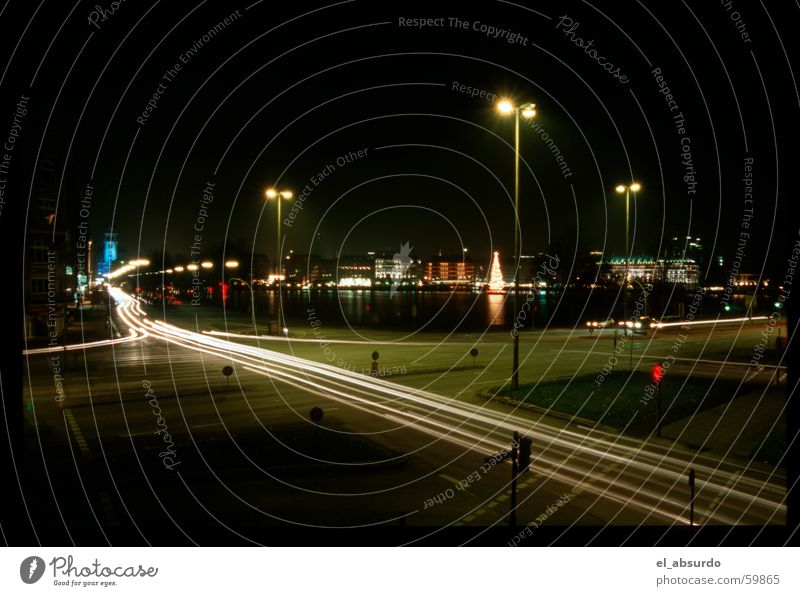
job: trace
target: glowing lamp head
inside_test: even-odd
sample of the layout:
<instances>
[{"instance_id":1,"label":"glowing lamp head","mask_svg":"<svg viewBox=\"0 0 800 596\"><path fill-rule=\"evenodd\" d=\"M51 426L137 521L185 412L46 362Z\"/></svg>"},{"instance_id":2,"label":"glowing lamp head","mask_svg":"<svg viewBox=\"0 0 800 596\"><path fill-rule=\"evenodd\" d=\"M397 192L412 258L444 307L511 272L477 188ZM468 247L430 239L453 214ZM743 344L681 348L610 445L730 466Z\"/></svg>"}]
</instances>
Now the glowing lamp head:
<instances>
[{"instance_id":1,"label":"glowing lamp head","mask_svg":"<svg viewBox=\"0 0 800 596\"><path fill-rule=\"evenodd\" d=\"M506 100L502 100L497 106L499 111L504 114L508 114L514 111L514 106L510 101Z\"/></svg>"},{"instance_id":2,"label":"glowing lamp head","mask_svg":"<svg viewBox=\"0 0 800 596\"><path fill-rule=\"evenodd\" d=\"M173 269L178 272L182 272L185 270L184 266L179 266L181 265L173 267L175 268Z\"/></svg>"},{"instance_id":3,"label":"glowing lamp head","mask_svg":"<svg viewBox=\"0 0 800 596\"><path fill-rule=\"evenodd\" d=\"M266 197L269 199L273 199L277 197L278 196L278 192L274 189L268 189L265 193Z\"/></svg>"},{"instance_id":4,"label":"glowing lamp head","mask_svg":"<svg viewBox=\"0 0 800 596\"><path fill-rule=\"evenodd\" d=\"M641 190L641 185L637 182L635 182L630 185L630 190L634 192L639 192L637 191Z\"/></svg>"},{"instance_id":5,"label":"glowing lamp head","mask_svg":"<svg viewBox=\"0 0 800 596\"><path fill-rule=\"evenodd\" d=\"M530 119L536 116L535 104L530 103L523 106L521 114L523 118Z\"/></svg>"},{"instance_id":6,"label":"glowing lamp head","mask_svg":"<svg viewBox=\"0 0 800 596\"><path fill-rule=\"evenodd\" d=\"M236 268L239 266L239 262L235 260L230 260L225 262L225 267L228 268Z\"/></svg>"},{"instance_id":7,"label":"glowing lamp head","mask_svg":"<svg viewBox=\"0 0 800 596\"><path fill-rule=\"evenodd\" d=\"M286 199L290 199L293 197L293 193L290 191L283 191L280 193L282 197Z\"/></svg>"},{"instance_id":8,"label":"glowing lamp head","mask_svg":"<svg viewBox=\"0 0 800 596\"><path fill-rule=\"evenodd\" d=\"M201 267L205 269L209 269L213 267L213 263L209 261L205 261L201 263Z\"/></svg>"},{"instance_id":9,"label":"glowing lamp head","mask_svg":"<svg viewBox=\"0 0 800 596\"><path fill-rule=\"evenodd\" d=\"M617 193L621 193L620 194L625 192L627 187L624 185L617 185L615 189Z\"/></svg>"}]
</instances>

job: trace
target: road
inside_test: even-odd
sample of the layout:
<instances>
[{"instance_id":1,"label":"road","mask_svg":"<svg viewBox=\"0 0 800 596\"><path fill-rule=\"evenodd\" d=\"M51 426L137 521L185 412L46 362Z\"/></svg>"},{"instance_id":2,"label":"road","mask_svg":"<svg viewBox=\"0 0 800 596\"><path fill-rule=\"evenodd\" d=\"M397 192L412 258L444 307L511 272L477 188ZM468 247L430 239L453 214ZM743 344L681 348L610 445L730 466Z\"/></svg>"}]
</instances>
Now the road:
<instances>
[{"instance_id":1,"label":"road","mask_svg":"<svg viewBox=\"0 0 800 596\"><path fill-rule=\"evenodd\" d=\"M189 529L204 524L253 540L244 529L276 526L338 528L405 524L435 528L458 525L489 526L508 523L510 465L487 465L484 458L508 448L514 430L533 439L533 469L520 478L518 521L520 525L688 525L689 516L688 470L696 470L695 524L783 524L786 513L782 471L722 459L661 440L645 440L508 408L476 398L467 388L495 382L502 369L503 341L493 350L481 343L488 364L482 368L377 378L318 361L326 359L316 336L301 346L318 359L285 353L297 349L298 342L269 342L229 338L152 319L136 301L115 288L119 342L79 350L63 381L64 399L54 399L51 355L38 353L28 355L30 416L39 438L30 445L44 456L64 448L60 438L69 437L68 455L59 460L65 484L44 483L41 507L55 506L64 525L88 524L104 537L117 526L139 534L146 543L155 528L192 540ZM535 365L545 371L609 356L576 350L556 331L541 336L563 355ZM80 513L58 506L60 489L68 487L87 501ZM317 405L326 413L316 429L308 423L308 412ZM419 355L427 342L411 340L401 348ZM235 370L227 385L220 369L228 364Z\"/></svg>"}]
</instances>

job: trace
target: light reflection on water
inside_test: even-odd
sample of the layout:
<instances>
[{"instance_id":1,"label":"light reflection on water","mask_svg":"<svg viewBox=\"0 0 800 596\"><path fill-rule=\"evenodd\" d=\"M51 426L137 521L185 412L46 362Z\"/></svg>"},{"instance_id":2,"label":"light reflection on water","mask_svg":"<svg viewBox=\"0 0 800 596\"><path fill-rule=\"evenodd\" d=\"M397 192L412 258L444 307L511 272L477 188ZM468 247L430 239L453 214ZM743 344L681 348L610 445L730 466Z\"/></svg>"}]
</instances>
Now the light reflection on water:
<instances>
[{"instance_id":1,"label":"light reflection on water","mask_svg":"<svg viewBox=\"0 0 800 596\"><path fill-rule=\"evenodd\" d=\"M507 294L489 294L467 291L433 291L397 292L392 296L388 290L352 290L287 291L283 293L284 313L288 320L296 324L308 319L308 309L312 307L323 325L341 326L346 325L363 328L389 328L409 330L451 330L474 331L507 328L514 322L513 297ZM526 309L525 328L531 328L531 318L535 319L535 327L584 325L587 320L608 317L610 312L621 317L622 306L614 292L568 292L563 294L555 292L537 295L531 309ZM257 302L260 313L274 313L276 293L258 293ZM719 307L718 300L708 296L703 305L706 314L717 315ZM731 315L744 309L744 304L732 297L733 310ZM653 300L648 306L654 314L664 307ZM519 301L520 308L529 295L521 291ZM673 296L669 307L674 310L678 301ZM247 302L248 296L243 292L242 300Z\"/></svg>"}]
</instances>

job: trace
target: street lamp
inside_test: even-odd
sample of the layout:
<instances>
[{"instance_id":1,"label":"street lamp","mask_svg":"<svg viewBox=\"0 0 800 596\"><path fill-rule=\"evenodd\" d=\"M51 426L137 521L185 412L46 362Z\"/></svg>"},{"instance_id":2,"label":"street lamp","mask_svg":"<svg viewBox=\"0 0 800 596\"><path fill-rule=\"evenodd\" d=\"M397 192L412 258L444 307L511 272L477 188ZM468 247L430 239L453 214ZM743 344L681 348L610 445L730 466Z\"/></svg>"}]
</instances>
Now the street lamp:
<instances>
[{"instance_id":1,"label":"street lamp","mask_svg":"<svg viewBox=\"0 0 800 596\"><path fill-rule=\"evenodd\" d=\"M284 328L282 321L281 294L281 261L280 257L281 237L281 199L292 199L293 193L288 190L279 190L272 188L265 191L266 199L275 199L277 203L277 230L275 258L276 278L278 286L276 312L278 328Z\"/></svg>"},{"instance_id":2,"label":"street lamp","mask_svg":"<svg viewBox=\"0 0 800 596\"><path fill-rule=\"evenodd\" d=\"M630 257L629 252L629 217L630 193L633 192L635 202L637 192L641 190L641 184L633 180L629 185L620 184L616 186L615 191L620 194L624 193L626 200L625 236L625 273L623 281L624 285L623 290L623 304L624 318L627 322L627 302L625 294L627 287L628 270Z\"/></svg>"},{"instance_id":3,"label":"street lamp","mask_svg":"<svg viewBox=\"0 0 800 596\"><path fill-rule=\"evenodd\" d=\"M519 236L519 154L520 138L519 127L521 118L528 120L536 116L535 104L527 103L516 106L509 100L502 100L498 105L498 109L503 115L514 114L515 126L515 179L514 192L515 196L514 247L514 254L516 265L514 269L513 292L513 301L514 321L516 321L518 310L518 292L519 288L518 273L520 259ZM515 327L513 337L513 361L511 385L511 389L517 389L519 385L519 331Z\"/></svg>"}]
</instances>

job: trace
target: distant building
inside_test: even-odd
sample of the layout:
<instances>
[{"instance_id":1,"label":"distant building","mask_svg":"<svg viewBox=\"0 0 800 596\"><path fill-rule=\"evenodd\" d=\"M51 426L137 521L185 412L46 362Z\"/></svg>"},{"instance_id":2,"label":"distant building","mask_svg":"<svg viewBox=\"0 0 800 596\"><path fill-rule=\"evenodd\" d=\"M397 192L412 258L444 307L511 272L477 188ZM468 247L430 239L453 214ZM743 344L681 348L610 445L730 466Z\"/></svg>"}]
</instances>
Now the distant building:
<instances>
[{"instance_id":1,"label":"distant building","mask_svg":"<svg viewBox=\"0 0 800 596\"><path fill-rule=\"evenodd\" d=\"M440 256L425 261L423 265L423 281L427 283L438 284L455 284L472 283L476 280L475 273L475 265L469 257L459 256L452 257Z\"/></svg>"},{"instance_id":2,"label":"distant building","mask_svg":"<svg viewBox=\"0 0 800 596\"><path fill-rule=\"evenodd\" d=\"M28 227L26 231L25 280L26 337L30 339L47 338L56 345L66 329L68 314L68 305L74 302L72 294L75 290L73 263L71 259L73 254L68 224L63 216L57 217L56 209L58 188L55 163L42 159L37 166L33 187L32 208L28 215Z\"/></svg>"},{"instance_id":3,"label":"distant building","mask_svg":"<svg viewBox=\"0 0 800 596\"><path fill-rule=\"evenodd\" d=\"M550 258L543 252L531 255L520 255L518 268L516 261L513 257L509 257L503 258L501 263L502 269L502 274L505 281L510 284L514 282L514 276L516 271L518 283L523 286L531 285L535 278L540 285L544 285L551 286L555 284L555 277L549 273L549 268L543 268L543 263L548 263Z\"/></svg>"},{"instance_id":4,"label":"distant building","mask_svg":"<svg viewBox=\"0 0 800 596\"><path fill-rule=\"evenodd\" d=\"M374 276L375 280L391 281L395 282L404 281L418 280L420 275L420 261L407 255L397 253L393 255L384 255L375 258L374 267Z\"/></svg>"},{"instance_id":5,"label":"distant building","mask_svg":"<svg viewBox=\"0 0 800 596\"><path fill-rule=\"evenodd\" d=\"M97 275L103 276L113 269L114 263L117 259L118 246L117 233L110 230L105 232L103 246L102 260L97 262Z\"/></svg>"},{"instance_id":6,"label":"distant building","mask_svg":"<svg viewBox=\"0 0 800 596\"><path fill-rule=\"evenodd\" d=\"M697 287L699 280L699 267L693 259L656 259L648 257L634 258L629 259L619 258L613 258L602 263L605 267L607 280L620 282L624 277L646 283L664 283L684 285L690 288Z\"/></svg>"},{"instance_id":7,"label":"distant building","mask_svg":"<svg viewBox=\"0 0 800 596\"><path fill-rule=\"evenodd\" d=\"M673 236L667 246L665 253L667 259L690 259L699 264L704 263L704 256L702 240L700 237L685 236Z\"/></svg>"},{"instance_id":8,"label":"distant building","mask_svg":"<svg viewBox=\"0 0 800 596\"><path fill-rule=\"evenodd\" d=\"M768 286L770 281L768 277L763 277L758 274L750 273L740 273L736 275L734 282L734 286L738 288L742 288L755 287L759 285L759 279L761 276L761 285Z\"/></svg>"},{"instance_id":9,"label":"distant building","mask_svg":"<svg viewBox=\"0 0 800 596\"><path fill-rule=\"evenodd\" d=\"M329 259L325 259L316 254L308 255L296 255L292 253L286 257L284 264L284 269L287 281L304 285L309 284L322 284L335 281L335 261Z\"/></svg>"},{"instance_id":10,"label":"distant building","mask_svg":"<svg viewBox=\"0 0 800 596\"><path fill-rule=\"evenodd\" d=\"M345 255L338 258L336 266L336 275L339 280L350 278L367 279L372 280L375 275L375 260L373 256L369 255Z\"/></svg>"}]
</instances>

